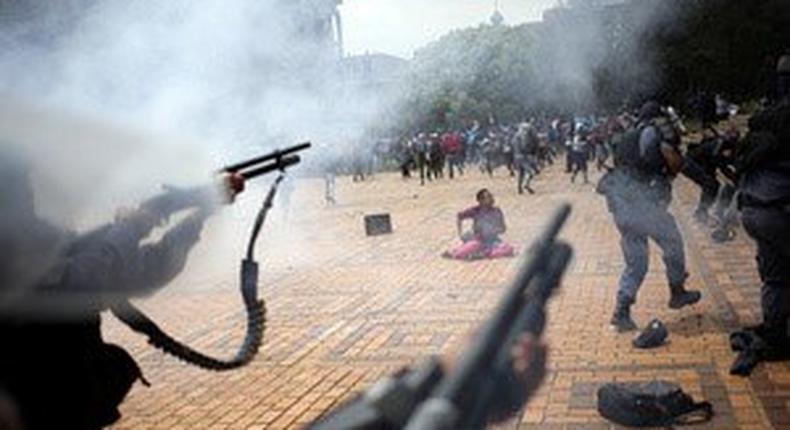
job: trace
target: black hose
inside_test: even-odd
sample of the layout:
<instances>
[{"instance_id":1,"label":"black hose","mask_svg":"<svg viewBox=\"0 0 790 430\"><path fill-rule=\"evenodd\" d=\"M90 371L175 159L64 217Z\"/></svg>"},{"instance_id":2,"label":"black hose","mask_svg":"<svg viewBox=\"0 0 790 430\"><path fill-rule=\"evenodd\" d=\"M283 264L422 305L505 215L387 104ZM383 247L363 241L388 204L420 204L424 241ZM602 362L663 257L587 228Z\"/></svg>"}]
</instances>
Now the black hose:
<instances>
[{"instance_id":1,"label":"black hose","mask_svg":"<svg viewBox=\"0 0 790 430\"><path fill-rule=\"evenodd\" d=\"M258 237L268 214L273 205L273 200L279 185L284 178L284 173L281 173L271 186L262 206L257 214L249 240L246 257L242 262L240 270L240 287L247 315L247 327L244 342L234 357L228 360L217 359L199 352L168 335L140 310L127 301L113 307L113 314L135 331L147 336L151 345L186 362L208 370L223 371L239 368L249 363L257 354L262 343L265 329L266 309L264 300L258 300L258 264L254 259L254 252Z\"/></svg>"}]
</instances>

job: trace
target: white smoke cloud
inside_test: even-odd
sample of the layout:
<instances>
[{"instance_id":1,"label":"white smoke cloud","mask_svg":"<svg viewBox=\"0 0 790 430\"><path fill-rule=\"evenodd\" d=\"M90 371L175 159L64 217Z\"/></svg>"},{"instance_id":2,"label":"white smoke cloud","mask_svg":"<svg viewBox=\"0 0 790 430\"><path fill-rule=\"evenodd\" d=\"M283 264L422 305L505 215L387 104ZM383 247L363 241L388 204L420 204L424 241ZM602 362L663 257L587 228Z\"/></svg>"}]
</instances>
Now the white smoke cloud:
<instances>
[{"instance_id":1,"label":"white smoke cloud","mask_svg":"<svg viewBox=\"0 0 790 430\"><path fill-rule=\"evenodd\" d=\"M25 105L45 108L55 123L59 112L78 119L85 135L107 123L122 135L130 129L148 136L131 143L124 136L105 136L102 143L82 141L67 130L75 124L47 124L63 134L61 143L49 141L52 145L69 146L69 153L94 153L71 162L67 173L50 165L54 156L46 156L46 171L66 174L82 179L64 183L79 193L85 181L102 185L111 195L150 188L150 178L162 179L161 171L174 177L194 177L199 169L207 176L212 170L205 162L187 164L177 160L190 153L201 153L203 159L213 159L213 169L242 157L305 140L314 140L318 146L343 146L362 135L369 122L376 118L379 100L365 97L366 111L358 111L355 92L342 86L337 46L319 34L328 30L318 23L333 10L334 1L235 0L109 1L81 0L0 2L0 92L6 100L19 100ZM28 143L40 147L39 154L52 153L44 139ZM306 155L307 162L323 153L318 149ZM161 162L150 164L130 161L154 158ZM93 172L104 172L105 180L97 183ZM125 177L141 179L138 186ZM166 159L170 168L158 170ZM5 104L9 114L14 106Z\"/></svg>"},{"instance_id":2,"label":"white smoke cloud","mask_svg":"<svg viewBox=\"0 0 790 430\"><path fill-rule=\"evenodd\" d=\"M320 165L323 148L347 148L362 135L384 101L366 94L364 111L360 111L356 91L341 82L339 50L326 32L332 30L321 19L333 10L334 2L314 0L62 0L44 3L37 0L0 0L0 142L5 150L23 152L31 164L38 214L72 230L84 231L111 220L118 206L133 206L158 192L160 184L195 185L208 182L218 167L304 140L313 140L314 148L301 155L306 164ZM231 271L241 250L266 179L239 198L241 202L208 225L196 252L197 260L217 266L224 265ZM299 232L293 230L287 246L295 246ZM196 266L193 280L207 273Z\"/></svg>"}]
</instances>

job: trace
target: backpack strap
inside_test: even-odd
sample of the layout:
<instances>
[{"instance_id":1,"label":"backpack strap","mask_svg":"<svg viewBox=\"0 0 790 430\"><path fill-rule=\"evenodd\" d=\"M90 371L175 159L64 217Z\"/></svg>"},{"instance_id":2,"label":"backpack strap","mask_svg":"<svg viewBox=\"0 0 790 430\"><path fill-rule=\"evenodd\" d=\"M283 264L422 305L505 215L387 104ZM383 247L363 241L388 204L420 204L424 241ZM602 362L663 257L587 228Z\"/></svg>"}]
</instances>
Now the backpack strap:
<instances>
[{"instance_id":1,"label":"backpack strap","mask_svg":"<svg viewBox=\"0 0 790 430\"><path fill-rule=\"evenodd\" d=\"M671 425L688 425L699 424L711 420L714 414L712 404L706 400L702 402L694 403L692 407L689 411L674 418Z\"/></svg>"}]
</instances>

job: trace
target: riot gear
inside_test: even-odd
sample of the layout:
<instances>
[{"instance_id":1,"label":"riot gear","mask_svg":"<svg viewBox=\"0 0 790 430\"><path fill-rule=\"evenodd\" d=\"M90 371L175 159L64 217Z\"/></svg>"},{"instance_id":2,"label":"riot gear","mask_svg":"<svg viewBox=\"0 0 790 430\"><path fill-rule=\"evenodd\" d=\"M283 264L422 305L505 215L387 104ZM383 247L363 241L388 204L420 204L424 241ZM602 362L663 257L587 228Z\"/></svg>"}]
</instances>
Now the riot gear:
<instances>
[{"instance_id":1,"label":"riot gear","mask_svg":"<svg viewBox=\"0 0 790 430\"><path fill-rule=\"evenodd\" d=\"M757 242L757 261L761 282L761 304L763 321L757 328L740 331L733 334L733 339L750 339L749 342L735 342L733 349L740 352L731 369L732 374L747 375L761 361L776 358L790 358L788 325L790 321L790 251L787 242L782 240L790 229L790 100L787 93L778 102L752 117L749 122L750 131L745 137L736 154L736 162L741 174L741 190L739 201L742 208L742 219L745 231ZM784 56L778 63L777 69L781 81L790 77L790 56Z\"/></svg>"},{"instance_id":2,"label":"riot gear","mask_svg":"<svg viewBox=\"0 0 790 430\"><path fill-rule=\"evenodd\" d=\"M630 307L636 300L636 296L648 270L648 239L653 239L662 250L671 297L668 307L676 309L696 303L702 297L698 291L686 291L684 285L687 277L682 237L674 217L667 211L672 194L671 181L674 173L666 154L669 150L676 153L679 142L679 136L671 122L662 116L660 106L654 102L647 102L640 111L640 120L636 127L628 130L615 152L615 170L604 176L598 188L607 197L607 203L621 237L620 243L626 266L620 278L616 307L610 323L619 331L629 331L637 328L630 314Z\"/></svg>"}]
</instances>

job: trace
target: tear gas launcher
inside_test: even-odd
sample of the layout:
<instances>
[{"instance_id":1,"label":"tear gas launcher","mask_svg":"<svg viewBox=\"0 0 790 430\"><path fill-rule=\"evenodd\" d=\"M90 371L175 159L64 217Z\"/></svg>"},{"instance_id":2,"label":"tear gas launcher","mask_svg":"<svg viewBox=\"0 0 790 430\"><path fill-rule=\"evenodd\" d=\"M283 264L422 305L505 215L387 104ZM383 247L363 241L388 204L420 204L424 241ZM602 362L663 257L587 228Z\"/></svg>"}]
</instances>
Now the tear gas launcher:
<instances>
[{"instance_id":1,"label":"tear gas launcher","mask_svg":"<svg viewBox=\"0 0 790 430\"><path fill-rule=\"evenodd\" d=\"M265 155L224 167L221 171L223 173L235 173L239 174L246 179L251 179L278 170L283 171L287 168L300 162L300 158L296 153L311 147L311 142L304 142L281 150L277 150Z\"/></svg>"},{"instance_id":2,"label":"tear gas launcher","mask_svg":"<svg viewBox=\"0 0 790 430\"><path fill-rule=\"evenodd\" d=\"M127 301L112 307L113 313L133 329L147 336L152 345L184 361L209 370L222 371L242 367L251 361L257 353L262 342L265 325L265 302L258 299L258 280L259 268L254 256L256 242L267 215L272 206L278 186L283 179L286 169L299 163L301 158L295 154L311 147L311 143L307 142L221 168L220 173L237 173L247 180L279 170L280 174L272 184L256 217L249 240L245 257L241 262L240 277L240 287L247 314L247 328L244 342L234 357L226 360L218 359L203 354L169 336L150 319ZM166 194L148 201L143 206L156 207L163 216L183 208L172 204L180 199L173 199L171 195Z\"/></svg>"}]
</instances>

